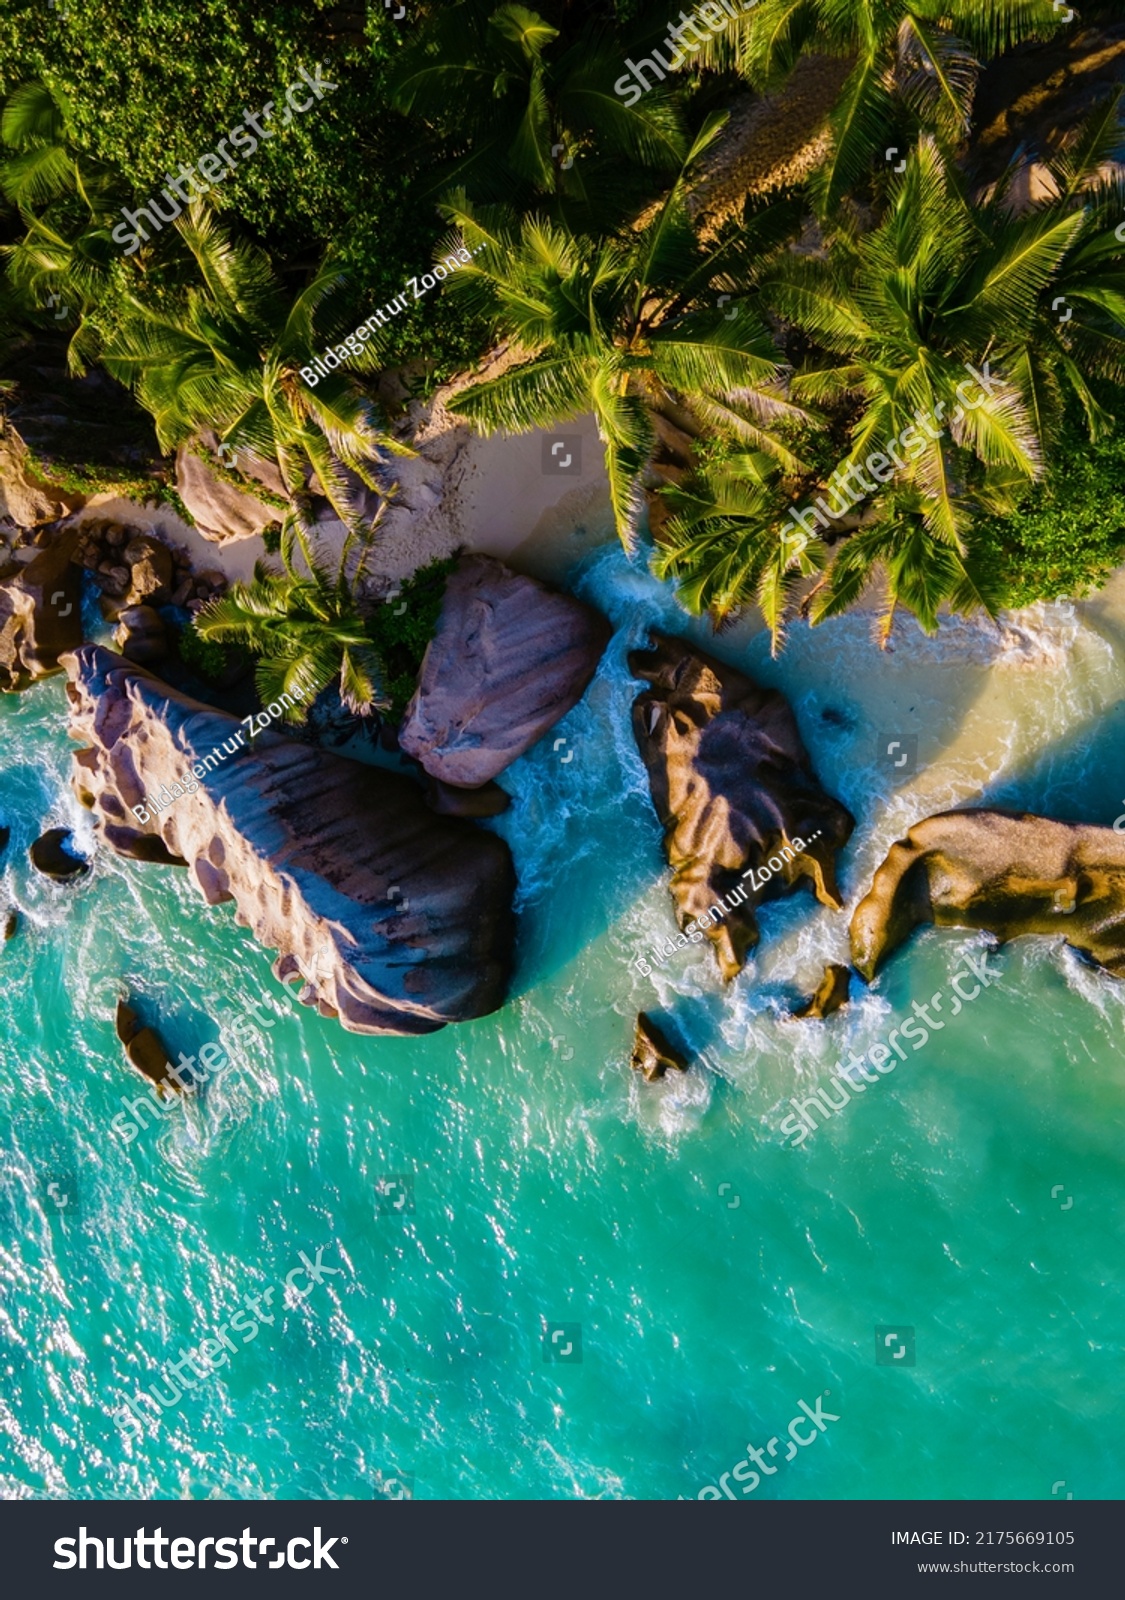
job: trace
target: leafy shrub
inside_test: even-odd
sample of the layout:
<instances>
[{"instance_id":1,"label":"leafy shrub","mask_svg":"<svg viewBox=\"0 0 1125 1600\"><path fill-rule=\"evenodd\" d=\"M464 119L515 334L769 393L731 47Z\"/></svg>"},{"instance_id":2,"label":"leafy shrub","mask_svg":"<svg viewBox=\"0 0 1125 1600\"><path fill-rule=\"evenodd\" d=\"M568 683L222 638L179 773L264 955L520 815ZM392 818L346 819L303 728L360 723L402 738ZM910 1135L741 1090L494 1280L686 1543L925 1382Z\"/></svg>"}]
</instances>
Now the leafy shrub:
<instances>
[{"instance_id":1,"label":"leafy shrub","mask_svg":"<svg viewBox=\"0 0 1125 1600\"><path fill-rule=\"evenodd\" d=\"M391 701L391 716L400 719L414 690L418 674L426 649L436 630L447 580L456 565L456 558L430 562L403 584L398 595L380 606L369 622L369 632L385 668L385 687Z\"/></svg>"},{"instance_id":2,"label":"leafy shrub","mask_svg":"<svg viewBox=\"0 0 1125 1600\"><path fill-rule=\"evenodd\" d=\"M1102 584L1109 573L1125 559L1125 426L1092 444L1073 423L1062 432L1046 481L1030 490L1012 515L979 520L972 529L973 554L999 582L1005 607L1015 610L1043 599L1080 598Z\"/></svg>"},{"instance_id":3,"label":"leafy shrub","mask_svg":"<svg viewBox=\"0 0 1125 1600\"><path fill-rule=\"evenodd\" d=\"M184 664L206 681L217 685L227 673L231 663L231 653L229 647L217 642L203 639L196 629L193 622L189 621L181 629L178 641L179 652Z\"/></svg>"}]
</instances>

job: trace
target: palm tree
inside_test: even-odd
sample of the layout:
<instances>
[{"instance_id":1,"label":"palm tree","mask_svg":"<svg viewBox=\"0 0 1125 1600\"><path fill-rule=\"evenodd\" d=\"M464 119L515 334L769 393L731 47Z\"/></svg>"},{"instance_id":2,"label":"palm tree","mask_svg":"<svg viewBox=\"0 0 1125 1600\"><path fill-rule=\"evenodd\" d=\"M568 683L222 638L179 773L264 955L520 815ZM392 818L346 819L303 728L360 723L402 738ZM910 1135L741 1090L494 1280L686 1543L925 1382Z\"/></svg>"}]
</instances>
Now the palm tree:
<instances>
[{"instance_id":1,"label":"palm tree","mask_svg":"<svg viewBox=\"0 0 1125 1600\"><path fill-rule=\"evenodd\" d=\"M621 70L621 49L591 20L567 37L538 13L518 4L496 4L494 0L462 0L442 7L404 54L392 80L392 101L400 111L419 117L442 136L442 146L461 145L467 153L440 165L429 193L461 188L474 200L521 203L532 197L558 197L558 212L572 223L616 220L655 172L674 171L681 165L688 142L674 97L657 92L630 108L611 89Z\"/></svg>"},{"instance_id":2,"label":"palm tree","mask_svg":"<svg viewBox=\"0 0 1125 1600\"><path fill-rule=\"evenodd\" d=\"M252 582L235 582L225 595L209 602L196 616L193 626L203 639L239 644L258 657L254 676L262 705L280 704L281 719L291 724L304 723L312 700L335 681L345 707L363 716L388 706L383 666L355 597L371 545L370 533L351 532L345 542L334 574L306 544L303 548L307 572L298 571L283 546L283 571L272 571L264 561L257 562ZM358 560L349 572L349 563L358 546Z\"/></svg>"},{"instance_id":3,"label":"palm tree","mask_svg":"<svg viewBox=\"0 0 1125 1600\"><path fill-rule=\"evenodd\" d=\"M881 153L899 101L927 128L953 140L966 134L981 63L1023 41L1048 38L1063 25L1064 8L1052 0L759 0L753 9L734 18L730 27L700 47L697 59L705 65L735 66L760 93L769 93L785 81L801 55L814 52L847 59L854 64L830 119L831 148L814 176L812 189L821 217L833 217L841 197L869 168L873 152Z\"/></svg>"},{"instance_id":4,"label":"palm tree","mask_svg":"<svg viewBox=\"0 0 1125 1600\"><path fill-rule=\"evenodd\" d=\"M116 254L109 233L115 205L122 197L121 181L110 167L82 153L72 140L70 110L64 98L36 81L19 85L7 99L0 122L0 140L12 153L0 162L0 192L17 207L26 232L22 238L0 250L7 261L7 278L18 299L37 312L56 305L67 310L65 321L78 320L67 354L71 370L80 374L97 347L96 309L105 301L111 284Z\"/></svg>"},{"instance_id":5,"label":"palm tree","mask_svg":"<svg viewBox=\"0 0 1125 1600\"><path fill-rule=\"evenodd\" d=\"M706 245L700 243L684 203L685 174L722 127L722 116L706 122L668 196L643 225L597 241L576 237L563 227L536 215L517 225L509 214L474 210L462 198L443 207L471 249L482 250L450 283L456 292L476 294L498 333L518 349L517 363L499 377L464 388L450 403L483 433L518 433L593 411L603 444L617 531L628 548L646 507L642 484L661 434L696 437L712 429L795 470L800 465L766 423L798 414L782 394L783 363L753 299L765 264L799 226L799 209L788 201L747 213L743 228L729 228Z\"/></svg>"},{"instance_id":6,"label":"palm tree","mask_svg":"<svg viewBox=\"0 0 1125 1600\"><path fill-rule=\"evenodd\" d=\"M671 517L662 525L652 567L656 577L678 579L677 599L693 614L709 613L716 628L751 600L758 604L776 642L780 640L784 613L795 588L822 566L827 553L819 539L797 540L786 536L792 525L784 520L789 501L775 463L758 452L733 451L698 471L686 483L665 488L661 497Z\"/></svg>"},{"instance_id":7,"label":"palm tree","mask_svg":"<svg viewBox=\"0 0 1125 1600\"><path fill-rule=\"evenodd\" d=\"M306 536L312 520L308 481L313 470L335 512L350 529L358 520L347 472L375 491L388 492L374 474L380 452L411 453L378 428L371 402L355 377L341 366L312 387L300 378L300 369L344 331L342 295L346 280L341 268L326 260L309 284L292 300L279 284L267 256L257 248L233 241L198 200L175 224L195 263L201 285L172 293L165 303L143 302L132 292L125 296L120 326L105 348L103 360L109 373L135 388L138 399L153 414L161 448L172 449L205 427L215 429L221 442L260 461L275 461L293 506L283 525L283 548L296 537L311 572L314 558ZM351 366L366 371L378 365L379 333L348 358Z\"/></svg>"},{"instance_id":8,"label":"palm tree","mask_svg":"<svg viewBox=\"0 0 1125 1600\"><path fill-rule=\"evenodd\" d=\"M1040 477L1070 400L1077 403L1094 433L1106 419L1085 374L1119 385L1125 377L1125 248L1114 230L1125 210L1125 185L1100 183L1097 175L1117 136L1117 101L1098 108L1073 144L1051 164L1057 193L1022 217L1005 210L1005 186L986 204L971 204L958 176L931 138L923 139L891 186L887 215L869 235L841 229L825 257L786 255L776 261L762 296L814 349L790 385L795 399L828 407L850 446L811 510L817 485L805 484L796 506L825 531L837 523L832 564L807 603L813 622L846 609L881 572L887 588L884 640L898 605L907 606L927 629L936 628L938 607L994 609L997 583L973 553L972 526L977 515L1011 510L1020 491ZM664 567L685 581L689 599L734 604L754 597L755 562L770 538L815 564L827 554L818 540L804 550L774 497L745 495L737 505L702 486L672 524ZM856 483L869 456L881 456L880 477L889 471L892 444L899 456L889 480L847 514L842 483ZM777 593L767 592L767 614L778 637ZM966 375L970 367L984 375L989 402Z\"/></svg>"}]
</instances>

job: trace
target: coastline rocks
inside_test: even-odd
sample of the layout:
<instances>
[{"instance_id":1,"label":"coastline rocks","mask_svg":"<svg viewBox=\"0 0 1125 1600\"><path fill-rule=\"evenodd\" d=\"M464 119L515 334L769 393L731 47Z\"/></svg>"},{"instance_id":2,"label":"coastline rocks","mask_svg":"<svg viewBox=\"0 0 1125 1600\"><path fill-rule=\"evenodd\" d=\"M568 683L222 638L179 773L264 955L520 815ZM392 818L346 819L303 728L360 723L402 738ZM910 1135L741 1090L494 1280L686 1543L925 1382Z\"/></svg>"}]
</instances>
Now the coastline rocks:
<instances>
[{"instance_id":1,"label":"coastline rocks","mask_svg":"<svg viewBox=\"0 0 1125 1600\"><path fill-rule=\"evenodd\" d=\"M821 981L811 999L803 1006L792 1013L796 1019L822 1020L848 1004L849 995L850 967L836 963L827 965Z\"/></svg>"},{"instance_id":2,"label":"coastline rocks","mask_svg":"<svg viewBox=\"0 0 1125 1600\"><path fill-rule=\"evenodd\" d=\"M207 462L186 447L180 447L176 457L176 490L202 535L213 542L221 544L254 536L279 518L277 509L236 487L212 471Z\"/></svg>"},{"instance_id":3,"label":"coastline rocks","mask_svg":"<svg viewBox=\"0 0 1125 1600\"><path fill-rule=\"evenodd\" d=\"M172 553L168 547L156 539L145 535L135 535L123 548L123 562L129 570L129 586L125 603L131 607L147 603L155 606L165 604L170 600L174 581L174 563Z\"/></svg>"},{"instance_id":4,"label":"coastline rocks","mask_svg":"<svg viewBox=\"0 0 1125 1600\"><path fill-rule=\"evenodd\" d=\"M712 944L724 981L736 976L759 937L755 910L763 901L791 893L806 880L821 904L839 910L834 860L855 826L850 813L821 787L800 738L792 711L781 693L761 688L745 675L674 638L654 634L655 648L630 654L630 671L651 685L633 703L633 732L648 773L653 804L664 831L664 849L672 871L670 886L680 930L676 948L687 948L690 932L703 931Z\"/></svg>"},{"instance_id":5,"label":"coastline rocks","mask_svg":"<svg viewBox=\"0 0 1125 1600\"><path fill-rule=\"evenodd\" d=\"M168 653L167 635L162 619L153 607L146 605L137 605L124 608L119 615L114 641L122 655L137 664L150 665L163 659Z\"/></svg>"},{"instance_id":6,"label":"coastline rocks","mask_svg":"<svg viewBox=\"0 0 1125 1600\"><path fill-rule=\"evenodd\" d=\"M1025 934L1063 935L1067 943L1115 976L1125 978L1125 836L1107 828L1065 823L1025 813L991 809L940 813L913 825L905 839L896 842L875 874L870 890L857 906L851 922L851 944L855 968L870 982L883 961L919 925L955 926L988 931L1003 941Z\"/></svg>"},{"instance_id":7,"label":"coastline rocks","mask_svg":"<svg viewBox=\"0 0 1125 1600\"><path fill-rule=\"evenodd\" d=\"M503 813L511 805L511 796L497 784L491 781L476 789L463 789L445 784L427 774L426 793L426 804L435 814L476 818L488 818Z\"/></svg>"},{"instance_id":8,"label":"coastline rocks","mask_svg":"<svg viewBox=\"0 0 1125 1600\"><path fill-rule=\"evenodd\" d=\"M26 443L11 425L0 423L0 519L9 519L20 527L32 528L56 520L69 510L84 503L85 497L67 491L41 478L35 470Z\"/></svg>"},{"instance_id":9,"label":"coastline rocks","mask_svg":"<svg viewBox=\"0 0 1125 1600\"><path fill-rule=\"evenodd\" d=\"M59 670L59 656L82 643L80 575L71 562L78 535L71 531L44 548L25 565L0 580L0 689L14 693Z\"/></svg>"},{"instance_id":10,"label":"coastline rocks","mask_svg":"<svg viewBox=\"0 0 1125 1600\"><path fill-rule=\"evenodd\" d=\"M632 1069L641 1073L646 1081L652 1082L662 1078L669 1068L683 1072L687 1072L689 1064L685 1056L672 1045L662 1031L646 1013L640 1013L637 1017L631 1061Z\"/></svg>"},{"instance_id":11,"label":"coastline rocks","mask_svg":"<svg viewBox=\"0 0 1125 1600\"><path fill-rule=\"evenodd\" d=\"M181 1087L170 1074L171 1059L153 1028L141 1026L138 1016L123 1000L119 1000L116 1008L115 1025L117 1035L124 1048L127 1059L135 1068L157 1085L162 1095L166 1091L181 1092Z\"/></svg>"},{"instance_id":12,"label":"coastline rocks","mask_svg":"<svg viewBox=\"0 0 1125 1600\"><path fill-rule=\"evenodd\" d=\"M514 573L493 557L473 555L462 558L448 579L437 629L424 657L415 694L408 705L399 736L402 749L434 777L456 787L478 788L497 776L577 704L594 674L612 630L597 611L567 596L553 593L537 580Z\"/></svg>"},{"instance_id":13,"label":"coastline rocks","mask_svg":"<svg viewBox=\"0 0 1125 1600\"><path fill-rule=\"evenodd\" d=\"M98 646L87 646L67 658L72 736L87 747L75 754L77 794L96 813L99 835L120 854L150 860L154 854L187 866L209 905L234 900L237 919L264 945L278 950L273 972L281 981L304 980L298 997L353 1032L419 1034L496 1010L504 999L512 959L514 873L506 843L461 819L433 816L412 781L267 731L246 747L239 720L177 693L147 671ZM184 792L156 813L143 797L169 791L215 750L221 758L201 775L195 792Z\"/></svg>"},{"instance_id":14,"label":"coastline rocks","mask_svg":"<svg viewBox=\"0 0 1125 1600\"><path fill-rule=\"evenodd\" d=\"M53 879L61 881L82 875L89 871L89 863L68 849L68 841L73 840L70 829L59 827L49 830L34 841L30 848L29 853L32 864L40 873Z\"/></svg>"}]
</instances>

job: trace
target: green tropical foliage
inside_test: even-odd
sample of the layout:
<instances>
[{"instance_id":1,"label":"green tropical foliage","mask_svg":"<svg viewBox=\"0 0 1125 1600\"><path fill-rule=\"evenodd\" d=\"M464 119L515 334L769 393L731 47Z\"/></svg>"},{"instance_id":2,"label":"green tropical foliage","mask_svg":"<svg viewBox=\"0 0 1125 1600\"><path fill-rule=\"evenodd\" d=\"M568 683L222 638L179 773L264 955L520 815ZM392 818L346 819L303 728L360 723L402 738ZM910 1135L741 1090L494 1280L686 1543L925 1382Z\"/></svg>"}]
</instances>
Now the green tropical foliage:
<instances>
[{"instance_id":1,"label":"green tropical foliage","mask_svg":"<svg viewBox=\"0 0 1125 1600\"><path fill-rule=\"evenodd\" d=\"M0 121L0 141L9 153L0 162L0 193L17 209L25 234L0 250L7 266L6 279L16 302L34 313L51 315L74 329L68 353L72 371L81 372L97 346L96 327L90 316L105 299L111 282L115 251L110 238L110 221L122 185L110 167L83 154L74 143L68 106L42 84L34 81L22 84L7 98Z\"/></svg>"},{"instance_id":2,"label":"green tropical foliage","mask_svg":"<svg viewBox=\"0 0 1125 1600\"><path fill-rule=\"evenodd\" d=\"M654 93L630 108L611 87L621 71L621 48L596 19L565 34L540 14L519 4L495 4L493 0L458 0L437 10L415 43L405 50L392 78L393 101L399 110L422 119L447 144L452 133L466 153L440 164L428 187L431 195L456 186L474 200L519 202L545 196L557 198L557 211L572 224L616 221L659 172L678 170L688 147L679 103L669 93Z\"/></svg>"},{"instance_id":3,"label":"green tropical foliage","mask_svg":"<svg viewBox=\"0 0 1125 1600\"><path fill-rule=\"evenodd\" d=\"M361 716L389 706L384 686L384 669L367 620L356 597L371 545L370 536L351 535L344 545L334 572L305 541L303 572L284 553L281 572L259 560L252 581L234 583L226 594L209 602L195 617L194 628L202 640L240 645L256 656L255 681L262 706L282 703L282 721L302 724L315 697L335 682L344 706Z\"/></svg>"},{"instance_id":4,"label":"green tropical foliage","mask_svg":"<svg viewBox=\"0 0 1125 1600\"><path fill-rule=\"evenodd\" d=\"M1008 516L982 517L974 527L974 542L983 563L995 573L1004 607L1016 610L1037 601L1082 597L1103 583L1113 569L1125 561L1125 429L1119 423L1092 443L1086 436L1085 418L1070 418L1056 440L1055 466L1049 469L1042 483L1031 488Z\"/></svg>"},{"instance_id":5,"label":"green tropical foliage","mask_svg":"<svg viewBox=\"0 0 1125 1600\"><path fill-rule=\"evenodd\" d=\"M475 209L462 199L445 207L471 249L487 246L453 282L463 293L481 292L498 335L512 341L522 356L505 374L463 389L449 404L485 433L521 432L593 411L603 443L616 527L627 547L632 544L645 509L643 479L654 455L662 422L690 436L712 428L792 468L798 464L770 422L795 413L783 394L783 361L754 300L765 264L794 231L800 214L792 204L779 203L748 215L744 224L704 243L691 222L685 199L686 174L721 129L723 118L712 117L695 140L675 185L644 224L606 238L586 239L538 215L518 223L502 212Z\"/></svg>"},{"instance_id":6,"label":"green tropical foliage","mask_svg":"<svg viewBox=\"0 0 1125 1600\"><path fill-rule=\"evenodd\" d=\"M374 472L379 454L407 452L379 428L367 393L352 373L341 367L312 387L300 378L300 367L349 327L339 303L346 275L328 260L294 297L284 291L263 251L243 242L235 242L198 200L174 225L196 264L198 284L155 301L130 292L123 301L117 334L108 341L102 358L109 373L134 388L139 400L153 414L161 446L170 450L208 427L232 450L276 465L294 506L283 526L283 539L296 538L313 566L306 535L312 521L309 482L313 472L339 518L353 530L359 521L355 491L347 473L374 491L384 488ZM376 335L352 357L351 366L368 371L378 365Z\"/></svg>"},{"instance_id":7,"label":"green tropical foliage","mask_svg":"<svg viewBox=\"0 0 1125 1600\"><path fill-rule=\"evenodd\" d=\"M841 228L827 254L779 257L762 291L765 301L805 342L810 354L792 379L791 393L804 406L821 408L848 444L830 479L786 484L799 511L819 505L821 536L805 546L777 493L726 467L715 478L666 496L676 514L657 559L657 571L680 577L686 604L724 614L732 605L758 598L778 640L785 591L811 563L829 566L806 605L814 623L850 607L878 577L885 583L885 633L901 604L933 630L940 607L995 610L1004 597L994 563L981 560L972 532L979 517L1012 511L1054 450L1068 403L1076 403L1095 435L1109 419L1086 374L1119 384L1125 372L1125 249L1111 225L1125 213L1125 188L1096 178L1117 122L1115 103L1102 107L1052 165L1057 194L1022 216L1005 209L1005 186L986 203L974 204L933 138L923 139L890 189L886 214L875 229ZM870 457L885 478L861 491L863 465ZM780 545L791 564L766 559Z\"/></svg>"}]
</instances>

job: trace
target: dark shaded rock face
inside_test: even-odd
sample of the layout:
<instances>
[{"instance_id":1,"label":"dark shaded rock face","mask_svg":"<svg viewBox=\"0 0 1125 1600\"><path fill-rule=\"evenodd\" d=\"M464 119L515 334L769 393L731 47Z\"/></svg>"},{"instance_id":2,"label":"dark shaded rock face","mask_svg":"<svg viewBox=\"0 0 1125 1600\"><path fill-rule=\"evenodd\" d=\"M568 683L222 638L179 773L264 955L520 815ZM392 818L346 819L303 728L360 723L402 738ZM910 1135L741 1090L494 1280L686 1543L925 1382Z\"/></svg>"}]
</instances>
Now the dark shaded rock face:
<instances>
[{"instance_id":1,"label":"dark shaded rock face","mask_svg":"<svg viewBox=\"0 0 1125 1600\"><path fill-rule=\"evenodd\" d=\"M70 830L61 827L49 830L33 842L29 852L32 865L41 873L58 881L81 875L89 871L89 864L68 847L72 837Z\"/></svg>"},{"instance_id":2,"label":"dark shaded rock face","mask_svg":"<svg viewBox=\"0 0 1125 1600\"><path fill-rule=\"evenodd\" d=\"M164 659L168 652L167 634L161 616L151 605L128 606L120 612L114 642L122 654L135 663L149 665Z\"/></svg>"},{"instance_id":3,"label":"dark shaded rock face","mask_svg":"<svg viewBox=\"0 0 1125 1600\"><path fill-rule=\"evenodd\" d=\"M464 789L445 784L427 775L426 803L436 814L477 818L485 818L501 814L510 807L511 796L493 781L475 789Z\"/></svg>"},{"instance_id":4,"label":"dark shaded rock face","mask_svg":"<svg viewBox=\"0 0 1125 1600\"><path fill-rule=\"evenodd\" d=\"M142 1026L136 1012L120 999L116 1007L115 1028L130 1064L157 1085L162 1095L172 1092L181 1092L181 1087L170 1074L171 1060L157 1034L151 1027Z\"/></svg>"},{"instance_id":5,"label":"dark shaded rock face","mask_svg":"<svg viewBox=\"0 0 1125 1600\"><path fill-rule=\"evenodd\" d=\"M711 939L724 980L736 976L759 938L755 909L764 901L788 894L806 880L821 903L838 910L834 859L855 825L849 812L822 789L809 761L785 697L676 639L657 635L655 649L630 654L630 671L652 685L633 702L633 731L648 773L654 807L662 825L682 948L699 928Z\"/></svg>"},{"instance_id":6,"label":"dark shaded rock face","mask_svg":"<svg viewBox=\"0 0 1125 1600\"><path fill-rule=\"evenodd\" d=\"M512 959L514 874L506 844L464 820L434 816L411 781L266 732L249 744L238 720L172 691L147 671L100 647L88 646L67 658L72 736L87 746L76 755L75 791L97 814L100 836L122 855L186 864L209 904L235 900L238 921L279 954L273 970L281 981L304 980L299 998L354 1032L416 1034L489 1013L502 1004ZM169 802L158 813L144 798L163 792ZM215 750L222 759L204 771L200 763Z\"/></svg>"},{"instance_id":7,"label":"dark shaded rock face","mask_svg":"<svg viewBox=\"0 0 1125 1600\"><path fill-rule=\"evenodd\" d=\"M686 1057L672 1045L657 1024L646 1013L640 1013L637 1018L631 1062L632 1069L641 1072L646 1081L654 1081L663 1077L668 1069L687 1071L689 1063Z\"/></svg>"},{"instance_id":8,"label":"dark shaded rock face","mask_svg":"<svg viewBox=\"0 0 1125 1600\"><path fill-rule=\"evenodd\" d=\"M48 546L23 567L9 573L0 583L0 690L17 691L59 669L59 655L80 645L82 638L80 574L70 561L78 540L76 533L68 533Z\"/></svg>"},{"instance_id":9,"label":"dark shaded rock face","mask_svg":"<svg viewBox=\"0 0 1125 1600\"><path fill-rule=\"evenodd\" d=\"M565 595L554 594L536 580L515 574L492 557L474 555L463 558L448 580L437 630L427 649L415 694L408 705L400 734L400 747L436 779L462 788L486 784L538 740L581 699L612 633L608 622L595 610Z\"/></svg>"},{"instance_id":10,"label":"dark shaded rock face","mask_svg":"<svg viewBox=\"0 0 1125 1600\"><path fill-rule=\"evenodd\" d=\"M826 968L822 979L814 995L808 1002L793 1013L797 1019L821 1020L834 1013L848 1003L849 991L850 967L839 964L830 964Z\"/></svg>"},{"instance_id":11,"label":"dark shaded rock face","mask_svg":"<svg viewBox=\"0 0 1125 1600\"><path fill-rule=\"evenodd\" d=\"M1118 977L1125 977L1125 835L1108 828L1063 823L1032 815L999 810L941 812L914 825L903 840L894 843L851 919L851 943L855 968L869 981L887 956L921 923L986 930L1004 941L1025 934L1064 935L1066 942Z\"/></svg>"}]
</instances>

